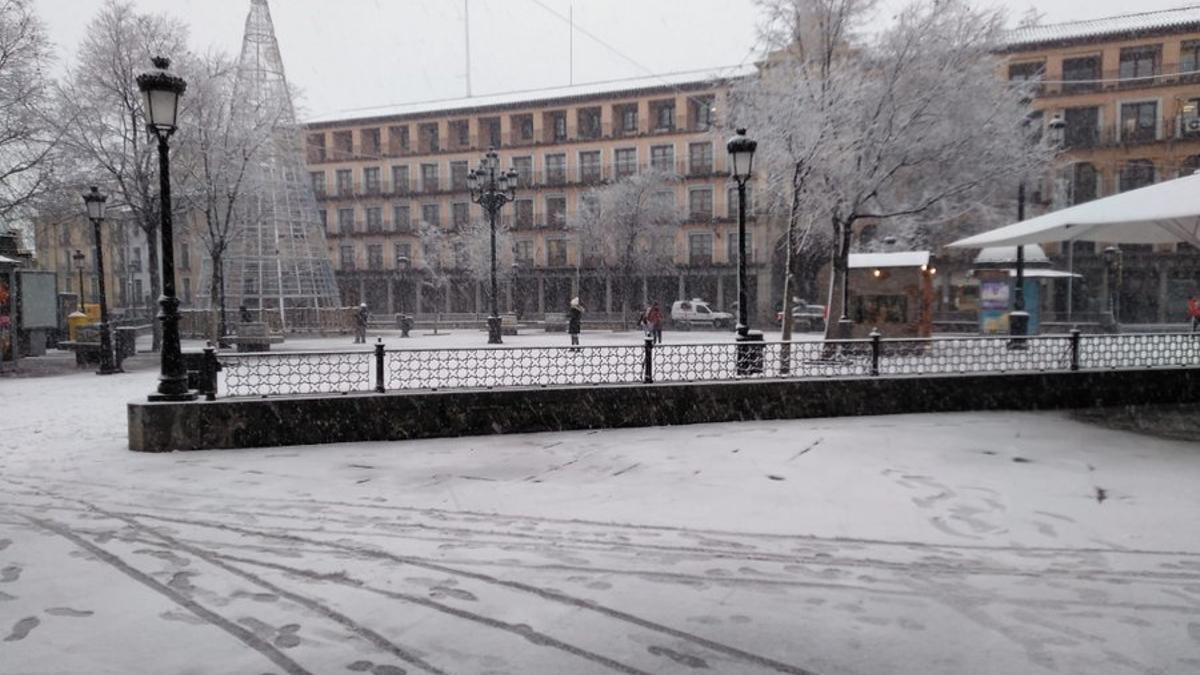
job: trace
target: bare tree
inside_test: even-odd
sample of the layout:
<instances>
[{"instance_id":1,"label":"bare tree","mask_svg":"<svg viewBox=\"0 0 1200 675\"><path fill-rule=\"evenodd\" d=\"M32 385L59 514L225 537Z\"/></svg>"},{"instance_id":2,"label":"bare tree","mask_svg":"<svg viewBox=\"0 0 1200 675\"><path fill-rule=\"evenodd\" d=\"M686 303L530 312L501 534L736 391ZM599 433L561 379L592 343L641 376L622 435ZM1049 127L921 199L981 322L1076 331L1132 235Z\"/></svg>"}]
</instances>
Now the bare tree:
<instances>
[{"instance_id":1,"label":"bare tree","mask_svg":"<svg viewBox=\"0 0 1200 675\"><path fill-rule=\"evenodd\" d=\"M419 262L416 266L421 275L420 286L433 290L437 299L437 305L434 309L435 320L433 333L437 333L438 323L449 289L451 277L456 267L456 238L439 224L422 221L418 224L418 235L421 250L418 258Z\"/></svg>"},{"instance_id":2,"label":"bare tree","mask_svg":"<svg viewBox=\"0 0 1200 675\"><path fill-rule=\"evenodd\" d=\"M474 218L447 235L452 243L457 271L477 284L483 284L486 296L490 301L491 249L491 234L490 223L485 216L480 218ZM511 229L502 219L498 218L496 232L496 273L498 284L510 278L515 260Z\"/></svg>"},{"instance_id":3,"label":"bare tree","mask_svg":"<svg viewBox=\"0 0 1200 675\"><path fill-rule=\"evenodd\" d=\"M45 191L50 181L50 157L56 140L48 114L51 103L48 70L52 58L51 47L42 24L36 15L29 0L0 0L0 222L8 221Z\"/></svg>"},{"instance_id":4,"label":"bare tree","mask_svg":"<svg viewBox=\"0 0 1200 675\"><path fill-rule=\"evenodd\" d=\"M1028 140L1029 94L1025 88L996 79L1000 62L994 51L1003 30L1003 14L997 10L976 10L964 0L918 0L899 13L890 27L871 41L855 40L853 29L874 3L854 0L769 0L765 6L764 44L778 48L751 82L737 93L735 115L739 124L755 128L775 192L784 192L792 233L800 215L830 223L835 249L832 289L840 278L845 298L846 264L854 225L868 220L910 245L931 246L955 237L966 223L986 227L987 204L998 199L998 190L1045 166L1050 154Z\"/></svg>"},{"instance_id":5,"label":"bare tree","mask_svg":"<svg viewBox=\"0 0 1200 675\"><path fill-rule=\"evenodd\" d=\"M90 23L77 53L76 63L68 70L58 92L60 115L66 121L63 143L64 156L78 171L99 174L110 188L110 208L125 209L146 235L151 288L161 288L158 243L160 221L156 145L147 135L142 97L135 80L137 74L148 69L151 57L157 55L171 56L178 70L187 70L186 25L163 15L138 13L129 0L108 0ZM154 350L161 344L161 326L154 322ZM172 186L180 193L187 192L178 186Z\"/></svg>"},{"instance_id":6,"label":"bare tree","mask_svg":"<svg viewBox=\"0 0 1200 675\"><path fill-rule=\"evenodd\" d=\"M674 267L674 237L683 217L675 202L675 176L652 170L635 174L588 192L575 217L567 223L575 232L583 266L594 270L620 290L622 325L628 327L630 302L642 277Z\"/></svg>"},{"instance_id":7,"label":"bare tree","mask_svg":"<svg viewBox=\"0 0 1200 675\"><path fill-rule=\"evenodd\" d=\"M187 192L182 196L181 203L202 217L201 239L211 262L210 296L215 317L213 324L217 338L228 335L224 256L230 245L244 230L245 216L239 202L247 188L248 167L258 158L260 148L272 139L273 132L282 117L286 101L254 101L243 106L235 105L239 98L235 85L235 65L227 56L217 52L209 52L199 58L194 68L194 81L189 87L189 101L185 123L189 142L181 147L179 162L186 177Z\"/></svg>"}]
</instances>

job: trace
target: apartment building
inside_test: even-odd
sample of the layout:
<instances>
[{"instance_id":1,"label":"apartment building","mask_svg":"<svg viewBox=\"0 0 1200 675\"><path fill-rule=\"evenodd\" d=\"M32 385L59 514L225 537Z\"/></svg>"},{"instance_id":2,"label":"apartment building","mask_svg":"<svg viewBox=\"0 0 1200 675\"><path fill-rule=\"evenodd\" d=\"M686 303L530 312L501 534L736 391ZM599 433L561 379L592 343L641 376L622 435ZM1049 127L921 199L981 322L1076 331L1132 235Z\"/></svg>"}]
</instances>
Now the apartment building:
<instances>
[{"instance_id":1,"label":"apartment building","mask_svg":"<svg viewBox=\"0 0 1200 675\"><path fill-rule=\"evenodd\" d=\"M503 224L512 230L514 262L498 295L502 310L531 315L562 311L575 295L593 312L619 311L621 290L590 269L568 226L589 190L651 167L679 177L668 188L685 220L675 238L675 266L642 279L631 306L654 300L668 304L677 298L702 297L728 308L736 299L736 199L726 165L724 112L728 81L691 73L610 84L569 87L516 95L486 96L439 104L403 106L363 116L312 121L306 124L307 163L344 303L366 302L375 312L487 312L485 284L464 274L452 275L448 293L424 282L428 265L419 235L421 223L432 223L452 232L485 215L470 199L466 176L489 148L497 149L503 169L514 168L519 175L515 202L503 207ZM755 306L768 302L767 235L753 217L749 229L753 259L751 289L765 289Z\"/></svg>"},{"instance_id":2,"label":"apartment building","mask_svg":"<svg viewBox=\"0 0 1200 675\"><path fill-rule=\"evenodd\" d=\"M1047 207L1075 204L1196 172L1200 167L1200 5L1184 8L1013 30L1002 53L1006 56L1008 79L1038 81L1034 106L1045 120L1061 114L1065 122L1065 151L1056 176L1033 195ZM1197 289L1200 258L1190 246L1164 247L1122 245L1121 321L1136 323L1184 320L1187 295ZM1084 274L1084 281L1074 289L1075 310L1097 310L1081 303L1098 296L1104 269L1099 255L1105 246L1079 242L1069 257L1075 271ZM1067 266L1067 252L1048 246L1058 265ZM1065 310L1065 284L1058 284L1056 310Z\"/></svg>"}]
</instances>

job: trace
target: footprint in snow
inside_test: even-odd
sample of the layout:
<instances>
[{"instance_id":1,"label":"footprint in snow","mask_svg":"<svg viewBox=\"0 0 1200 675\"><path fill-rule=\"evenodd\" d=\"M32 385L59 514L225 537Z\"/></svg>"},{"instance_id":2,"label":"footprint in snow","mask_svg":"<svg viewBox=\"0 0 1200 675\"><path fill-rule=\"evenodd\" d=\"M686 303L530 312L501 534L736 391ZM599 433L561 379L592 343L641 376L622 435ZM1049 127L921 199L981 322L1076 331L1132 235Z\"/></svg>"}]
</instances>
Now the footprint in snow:
<instances>
[{"instance_id":1,"label":"footprint in snow","mask_svg":"<svg viewBox=\"0 0 1200 675\"><path fill-rule=\"evenodd\" d=\"M78 610L67 607L53 607L45 610L46 613L53 616L60 616L78 618L89 617L95 614L90 610Z\"/></svg>"},{"instance_id":2,"label":"footprint in snow","mask_svg":"<svg viewBox=\"0 0 1200 675\"><path fill-rule=\"evenodd\" d=\"M11 565L0 569L0 582L5 583L12 582L18 580L22 571L21 566Z\"/></svg>"},{"instance_id":3,"label":"footprint in snow","mask_svg":"<svg viewBox=\"0 0 1200 675\"><path fill-rule=\"evenodd\" d=\"M40 621L37 617L30 616L21 619L16 622L13 627L10 634L3 640L7 642L19 641L23 639L36 627L40 625Z\"/></svg>"}]
</instances>

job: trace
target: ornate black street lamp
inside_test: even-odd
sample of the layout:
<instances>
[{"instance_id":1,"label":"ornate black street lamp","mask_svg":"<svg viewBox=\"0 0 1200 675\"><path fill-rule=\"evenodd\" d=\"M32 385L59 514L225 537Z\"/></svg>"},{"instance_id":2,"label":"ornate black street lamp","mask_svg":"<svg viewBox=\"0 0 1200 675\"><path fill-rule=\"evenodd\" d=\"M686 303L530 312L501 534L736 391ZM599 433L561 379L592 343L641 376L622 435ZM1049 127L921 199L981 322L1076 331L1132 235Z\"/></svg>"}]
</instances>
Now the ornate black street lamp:
<instances>
[{"instance_id":1,"label":"ornate black street lamp","mask_svg":"<svg viewBox=\"0 0 1200 675\"><path fill-rule=\"evenodd\" d=\"M85 255L81 250L77 249L72 256L78 275L79 303L79 313L86 314L85 307L84 280L83 276L85 267Z\"/></svg>"},{"instance_id":2,"label":"ornate black street lamp","mask_svg":"<svg viewBox=\"0 0 1200 675\"><path fill-rule=\"evenodd\" d=\"M100 308L100 340L101 344L100 365L97 374L106 375L122 372L114 363L110 328L106 298L105 277L103 257L101 224L105 216L105 203L108 197L101 193L94 185L89 192L82 194L88 217L92 223L94 230L95 255L98 280L97 284Z\"/></svg>"},{"instance_id":3,"label":"ornate black street lamp","mask_svg":"<svg viewBox=\"0 0 1200 675\"><path fill-rule=\"evenodd\" d=\"M488 344L501 344L501 320L498 312L497 295L497 277L496 232L498 214L502 206L514 199L517 174L515 170L504 172L499 169L499 159L494 149L490 149L482 159L478 168L469 172L467 180L471 200L482 207L490 218L490 314L488 318Z\"/></svg>"},{"instance_id":4,"label":"ornate black street lamp","mask_svg":"<svg viewBox=\"0 0 1200 675\"><path fill-rule=\"evenodd\" d=\"M149 396L150 401L180 401L195 400L196 395L188 390L187 376L182 357L179 330L179 301L176 296L175 281L172 212L169 165L169 138L176 131L179 99L186 89L186 81L168 71L170 61L162 56L151 59L156 69L136 77L138 88L143 92L148 131L157 138L159 158L162 278L162 291L159 300L160 310L158 318L162 325L161 369L157 391Z\"/></svg>"},{"instance_id":5,"label":"ornate black street lamp","mask_svg":"<svg viewBox=\"0 0 1200 675\"><path fill-rule=\"evenodd\" d=\"M746 256L746 185L752 174L753 157L758 143L746 136L746 129L740 127L727 143L727 150L729 154L731 175L737 184L738 196L738 259L737 263L738 295L737 341L748 341L749 337L748 286Z\"/></svg>"}]
</instances>

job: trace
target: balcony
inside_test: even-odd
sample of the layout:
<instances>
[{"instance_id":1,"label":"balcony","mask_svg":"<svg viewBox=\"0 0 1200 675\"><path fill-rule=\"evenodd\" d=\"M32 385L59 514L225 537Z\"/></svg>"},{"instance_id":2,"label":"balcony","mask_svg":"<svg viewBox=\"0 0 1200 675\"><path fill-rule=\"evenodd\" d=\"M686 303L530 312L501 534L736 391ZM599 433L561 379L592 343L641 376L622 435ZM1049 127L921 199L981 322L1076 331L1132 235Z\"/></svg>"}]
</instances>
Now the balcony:
<instances>
[{"instance_id":1,"label":"balcony","mask_svg":"<svg viewBox=\"0 0 1200 675\"><path fill-rule=\"evenodd\" d=\"M1088 150L1145 145L1164 142L1200 142L1200 118L1188 118L1178 117L1161 119L1159 129L1137 129L1133 131L1123 129L1118 125L1109 125L1099 128L1074 130L1068 129L1064 139L1064 145L1067 150Z\"/></svg>"},{"instance_id":2,"label":"balcony","mask_svg":"<svg viewBox=\"0 0 1200 675\"><path fill-rule=\"evenodd\" d=\"M1122 78L1119 68L1100 71L1093 77L1083 78L1076 81L1061 81L1032 84L1036 96L1043 97L1086 94L1091 93L1190 84L1200 81L1200 75L1180 75L1180 64L1166 64L1160 66L1155 74L1130 78Z\"/></svg>"}]
</instances>

